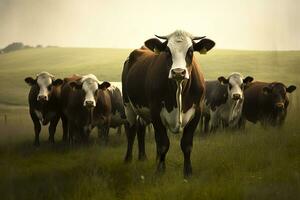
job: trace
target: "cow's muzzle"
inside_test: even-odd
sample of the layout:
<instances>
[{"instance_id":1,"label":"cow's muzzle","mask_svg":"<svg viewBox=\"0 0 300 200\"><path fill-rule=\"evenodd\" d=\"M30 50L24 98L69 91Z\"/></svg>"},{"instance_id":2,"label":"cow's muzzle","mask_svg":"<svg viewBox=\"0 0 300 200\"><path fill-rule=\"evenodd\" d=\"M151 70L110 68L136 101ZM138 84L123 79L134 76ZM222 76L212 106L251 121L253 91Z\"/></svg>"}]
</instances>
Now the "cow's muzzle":
<instances>
[{"instance_id":1,"label":"cow's muzzle","mask_svg":"<svg viewBox=\"0 0 300 200\"><path fill-rule=\"evenodd\" d=\"M236 101L241 99L241 95L239 94L233 94L232 97L232 99Z\"/></svg>"},{"instance_id":2,"label":"cow's muzzle","mask_svg":"<svg viewBox=\"0 0 300 200\"><path fill-rule=\"evenodd\" d=\"M39 95L37 98L37 100L42 102L47 101L48 101L48 96L43 95Z\"/></svg>"},{"instance_id":3,"label":"cow's muzzle","mask_svg":"<svg viewBox=\"0 0 300 200\"><path fill-rule=\"evenodd\" d=\"M275 104L276 108L281 109L285 108L284 107L284 103L283 102L279 102Z\"/></svg>"},{"instance_id":4,"label":"cow's muzzle","mask_svg":"<svg viewBox=\"0 0 300 200\"><path fill-rule=\"evenodd\" d=\"M174 79L178 81L183 80L186 76L187 70L185 69L179 68L175 68L171 70L171 75L172 79Z\"/></svg>"},{"instance_id":5,"label":"cow's muzzle","mask_svg":"<svg viewBox=\"0 0 300 200\"><path fill-rule=\"evenodd\" d=\"M90 108L94 108L96 106L94 101L85 101L84 104L85 107Z\"/></svg>"}]
</instances>

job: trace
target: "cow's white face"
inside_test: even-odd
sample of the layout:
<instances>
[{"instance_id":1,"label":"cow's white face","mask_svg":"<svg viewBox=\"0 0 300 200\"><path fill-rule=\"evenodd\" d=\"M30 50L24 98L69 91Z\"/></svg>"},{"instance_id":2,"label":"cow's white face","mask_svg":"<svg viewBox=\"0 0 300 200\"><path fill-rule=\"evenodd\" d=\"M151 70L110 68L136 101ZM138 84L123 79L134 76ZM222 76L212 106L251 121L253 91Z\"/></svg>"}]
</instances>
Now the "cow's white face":
<instances>
[{"instance_id":1,"label":"cow's white face","mask_svg":"<svg viewBox=\"0 0 300 200\"><path fill-rule=\"evenodd\" d=\"M155 36L165 41L163 43L159 40L155 38L150 39L145 42L145 46L151 50L157 53L162 52L166 53L167 57L166 58L166 64L170 69L168 74L168 78L180 82L184 79L189 79L191 71L190 67L193 59L193 52L197 51L202 54L205 53L214 47L215 42L209 39L205 39L205 36L201 37L195 37L189 33L182 30L177 30L172 33L166 36Z\"/></svg>"},{"instance_id":2,"label":"cow's white face","mask_svg":"<svg viewBox=\"0 0 300 200\"><path fill-rule=\"evenodd\" d=\"M244 98L243 95L243 89L244 85L242 77L240 74L233 74L228 78L229 80L228 87L228 94L231 99L235 100L239 100Z\"/></svg>"},{"instance_id":3,"label":"cow's white face","mask_svg":"<svg viewBox=\"0 0 300 200\"><path fill-rule=\"evenodd\" d=\"M84 106L91 107L95 107L96 105L96 98L95 98L97 94L98 87L99 81L94 75L90 74L89 75L83 76L83 78L81 79L82 87L83 91L84 89L85 94L85 98L83 104Z\"/></svg>"},{"instance_id":4,"label":"cow's white face","mask_svg":"<svg viewBox=\"0 0 300 200\"><path fill-rule=\"evenodd\" d=\"M236 73L232 73L227 79L222 76L217 79L223 84L226 84L227 86L228 93L228 97L233 100L243 100L244 97L243 92L245 85L253 81L253 78L249 76L248 75L245 79L240 73L234 72Z\"/></svg>"},{"instance_id":5,"label":"cow's white face","mask_svg":"<svg viewBox=\"0 0 300 200\"><path fill-rule=\"evenodd\" d=\"M41 72L43 73L38 74L36 80L37 83L39 87L39 92L37 98L38 101L42 100L47 101L49 100L49 96L51 89L52 83L54 76L46 72Z\"/></svg>"},{"instance_id":6,"label":"cow's white face","mask_svg":"<svg viewBox=\"0 0 300 200\"><path fill-rule=\"evenodd\" d=\"M51 96L53 90L52 87L54 86L58 86L63 84L63 80L61 79L55 79L53 75L45 71L38 74L37 74L35 79L31 77L27 77L24 81L30 86L38 86L39 90L37 96L37 101L43 101L41 102L48 101L50 96Z\"/></svg>"},{"instance_id":7,"label":"cow's white face","mask_svg":"<svg viewBox=\"0 0 300 200\"><path fill-rule=\"evenodd\" d=\"M171 79L175 78L176 80L176 76L178 76L185 79L189 79L188 66L190 66L190 63L187 63L187 60L192 60L193 52L193 47L192 49L193 44L191 38L185 35L172 35L169 39L167 45L170 51L172 58L172 64L171 68L169 72L169 77L167 77Z\"/></svg>"}]
</instances>

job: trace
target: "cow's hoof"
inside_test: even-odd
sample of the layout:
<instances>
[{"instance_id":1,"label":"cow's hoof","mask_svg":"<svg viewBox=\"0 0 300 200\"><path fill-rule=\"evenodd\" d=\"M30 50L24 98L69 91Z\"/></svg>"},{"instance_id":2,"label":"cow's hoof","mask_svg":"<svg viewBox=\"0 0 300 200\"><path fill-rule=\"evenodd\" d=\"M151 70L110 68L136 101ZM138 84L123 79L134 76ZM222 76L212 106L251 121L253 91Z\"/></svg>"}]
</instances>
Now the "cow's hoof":
<instances>
[{"instance_id":1,"label":"cow's hoof","mask_svg":"<svg viewBox=\"0 0 300 200\"><path fill-rule=\"evenodd\" d=\"M143 161L147 160L147 156L144 154L140 154L142 155L139 155L138 159L139 161Z\"/></svg>"},{"instance_id":2,"label":"cow's hoof","mask_svg":"<svg viewBox=\"0 0 300 200\"><path fill-rule=\"evenodd\" d=\"M164 162L160 162L157 167L156 173L159 174L164 174L166 167Z\"/></svg>"},{"instance_id":3,"label":"cow's hoof","mask_svg":"<svg viewBox=\"0 0 300 200\"><path fill-rule=\"evenodd\" d=\"M189 169L184 169L184 178L187 179L191 178L192 176L192 168L187 168Z\"/></svg>"},{"instance_id":4,"label":"cow's hoof","mask_svg":"<svg viewBox=\"0 0 300 200\"><path fill-rule=\"evenodd\" d=\"M132 161L132 156L130 156L126 155L124 161L125 164L131 163Z\"/></svg>"},{"instance_id":5,"label":"cow's hoof","mask_svg":"<svg viewBox=\"0 0 300 200\"><path fill-rule=\"evenodd\" d=\"M41 144L37 141L35 141L34 144L35 147L39 147L40 145Z\"/></svg>"}]
</instances>

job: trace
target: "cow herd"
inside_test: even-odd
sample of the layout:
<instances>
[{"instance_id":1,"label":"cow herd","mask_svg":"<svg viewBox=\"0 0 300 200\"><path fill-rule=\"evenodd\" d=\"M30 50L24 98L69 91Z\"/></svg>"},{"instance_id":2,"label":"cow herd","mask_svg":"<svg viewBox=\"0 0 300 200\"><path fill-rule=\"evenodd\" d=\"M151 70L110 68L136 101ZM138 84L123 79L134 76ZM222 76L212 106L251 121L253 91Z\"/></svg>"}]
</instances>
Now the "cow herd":
<instances>
[{"instance_id":1,"label":"cow herd","mask_svg":"<svg viewBox=\"0 0 300 200\"><path fill-rule=\"evenodd\" d=\"M61 119L63 128L63 141L70 143L86 142L93 128L97 126L99 135L106 143L110 127L119 128L124 125L127 138L127 151L125 157L126 162L131 161L134 141L137 135L139 160L143 160L147 158L145 150L145 130L148 125L153 124L157 151L157 172L165 172L165 159L170 144L167 132L168 130L176 134L181 132L182 136L180 145L184 156L184 165L183 172L185 177L191 176L192 170L190 155L192 150L194 133L200 120L201 130L206 133L226 128L243 129L247 120L254 123L259 121L264 125L278 126L282 125L285 119L289 102L287 94L292 92L297 88L293 85L286 87L283 83L277 82L270 83L253 81L253 77L249 76L245 77L239 73L232 73L227 78L223 76L211 81L205 81L203 74L194 57L194 51L204 54L213 48L215 44L212 40L202 37L196 37L184 31L176 31L166 36L157 36L146 41L144 46L131 52L123 66L121 87L116 83L101 81L93 74L83 75L75 75L62 79L56 78L48 72L40 72L35 78L29 77L24 81L32 87L29 93L29 111L34 125L35 137L35 145L39 145L39 137L41 126L49 124L49 141L54 143L54 135L58 121Z\"/></svg>"}]
</instances>

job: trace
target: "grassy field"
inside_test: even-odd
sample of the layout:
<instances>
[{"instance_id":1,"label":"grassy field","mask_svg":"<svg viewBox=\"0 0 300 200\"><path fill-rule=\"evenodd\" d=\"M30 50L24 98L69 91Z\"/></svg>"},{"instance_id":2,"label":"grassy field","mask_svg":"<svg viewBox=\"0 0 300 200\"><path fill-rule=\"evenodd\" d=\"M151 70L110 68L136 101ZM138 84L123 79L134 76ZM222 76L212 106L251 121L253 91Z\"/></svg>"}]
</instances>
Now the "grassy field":
<instances>
[{"instance_id":1,"label":"grassy field","mask_svg":"<svg viewBox=\"0 0 300 200\"><path fill-rule=\"evenodd\" d=\"M182 173L183 159L179 144L180 140L180 135L169 134L171 144L166 163L167 167L166 174L159 176L155 175L155 146L153 133L147 133L146 140L146 151L148 155L148 161L142 162L137 161L137 148L134 149L135 160L126 166L123 162L126 148L126 140L124 132L119 136L112 130L110 136L109 144L105 147L96 137L96 133L92 134L91 144L82 146L70 147L64 146L61 141L61 124L57 127L56 144L52 145L47 142L47 128L44 127L41 136L41 145L38 149L33 146L33 127L28 113L27 102L27 95L29 88L22 80L28 76L33 76L43 70L49 71L58 77L65 77L75 73L82 74L93 73L103 80L119 81L123 63L131 50L107 49L53 48L45 49L29 49L0 55L0 189L1 199L231 199L300 199L300 151L299 96L300 52L270 52L215 50L204 56L196 54L207 79L214 79L221 75L226 75L233 71L238 71L246 75L252 75L255 79L268 81L279 80L287 84L294 84L299 88L290 96L291 102L286 124L280 129L264 129L257 125L248 124L245 132L221 132L202 138L197 131L194 141L192 160L194 174L190 180L184 181Z\"/></svg>"}]
</instances>

